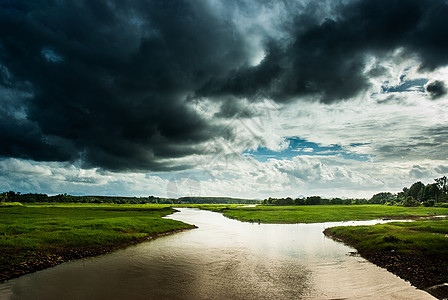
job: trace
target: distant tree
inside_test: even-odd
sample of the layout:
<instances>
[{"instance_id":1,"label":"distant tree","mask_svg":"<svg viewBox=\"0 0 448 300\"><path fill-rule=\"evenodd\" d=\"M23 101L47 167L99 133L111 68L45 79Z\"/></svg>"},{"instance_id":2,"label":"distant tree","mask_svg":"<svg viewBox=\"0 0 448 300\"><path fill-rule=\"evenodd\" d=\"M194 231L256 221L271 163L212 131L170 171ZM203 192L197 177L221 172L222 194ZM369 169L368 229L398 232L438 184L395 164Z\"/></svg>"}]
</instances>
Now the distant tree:
<instances>
[{"instance_id":1,"label":"distant tree","mask_svg":"<svg viewBox=\"0 0 448 300\"><path fill-rule=\"evenodd\" d=\"M7 198L8 202L15 202L17 200L16 193L14 191L11 191L7 192Z\"/></svg>"},{"instance_id":2,"label":"distant tree","mask_svg":"<svg viewBox=\"0 0 448 300\"><path fill-rule=\"evenodd\" d=\"M407 196L405 200L403 202L403 206L410 207L415 207L420 205L420 204L416 199L411 196Z\"/></svg>"},{"instance_id":3,"label":"distant tree","mask_svg":"<svg viewBox=\"0 0 448 300\"><path fill-rule=\"evenodd\" d=\"M429 201L434 201L438 198L439 190L435 182L431 184L427 184L424 188L421 189L419 193L418 198L419 199L427 206L432 206L430 205L426 205L425 203Z\"/></svg>"},{"instance_id":4,"label":"distant tree","mask_svg":"<svg viewBox=\"0 0 448 300\"><path fill-rule=\"evenodd\" d=\"M364 204L368 204L372 203L370 201L370 198L369 200L365 199L350 199L351 204L359 205Z\"/></svg>"},{"instance_id":5,"label":"distant tree","mask_svg":"<svg viewBox=\"0 0 448 300\"><path fill-rule=\"evenodd\" d=\"M446 193L447 193L448 189L447 182L447 178L448 177L445 176L435 179L437 187L438 187L441 192Z\"/></svg>"},{"instance_id":6,"label":"distant tree","mask_svg":"<svg viewBox=\"0 0 448 300\"><path fill-rule=\"evenodd\" d=\"M448 187L447 178L448 177L445 176L435 179L436 185L438 189L438 193L436 198L436 202L443 202L448 200Z\"/></svg>"},{"instance_id":7,"label":"distant tree","mask_svg":"<svg viewBox=\"0 0 448 300\"><path fill-rule=\"evenodd\" d=\"M306 203L305 198L298 198L294 199L294 205L305 205Z\"/></svg>"},{"instance_id":8,"label":"distant tree","mask_svg":"<svg viewBox=\"0 0 448 300\"><path fill-rule=\"evenodd\" d=\"M321 199L323 199L319 196L309 196L311 197L307 197L305 201L306 205L320 205L321 203Z\"/></svg>"},{"instance_id":9,"label":"distant tree","mask_svg":"<svg viewBox=\"0 0 448 300\"><path fill-rule=\"evenodd\" d=\"M409 188L405 187L402 189L402 193L403 192L405 196L408 196Z\"/></svg>"},{"instance_id":10,"label":"distant tree","mask_svg":"<svg viewBox=\"0 0 448 300\"><path fill-rule=\"evenodd\" d=\"M331 200L331 204L338 205L343 204L344 201L340 198L334 198L332 199Z\"/></svg>"},{"instance_id":11,"label":"distant tree","mask_svg":"<svg viewBox=\"0 0 448 300\"><path fill-rule=\"evenodd\" d=\"M331 203L330 204L330 199L325 198L321 198L319 202L320 205L330 205Z\"/></svg>"},{"instance_id":12,"label":"distant tree","mask_svg":"<svg viewBox=\"0 0 448 300\"><path fill-rule=\"evenodd\" d=\"M408 196L414 197L412 198L419 200L420 200L419 197L418 198L420 192L425 186L422 182L418 181L411 185L410 189L409 187Z\"/></svg>"},{"instance_id":13,"label":"distant tree","mask_svg":"<svg viewBox=\"0 0 448 300\"><path fill-rule=\"evenodd\" d=\"M433 207L435 205L435 201L434 199L430 199L428 200L423 202L423 205L426 207Z\"/></svg>"},{"instance_id":14,"label":"distant tree","mask_svg":"<svg viewBox=\"0 0 448 300\"><path fill-rule=\"evenodd\" d=\"M369 203L374 204L384 204L394 199L394 197L392 193L388 192L382 192L372 196L372 197L369 201Z\"/></svg>"},{"instance_id":15,"label":"distant tree","mask_svg":"<svg viewBox=\"0 0 448 300\"><path fill-rule=\"evenodd\" d=\"M289 205L293 205L294 203L293 199L289 197L285 198L274 199L272 200L272 204L277 205L284 205L282 206Z\"/></svg>"}]
</instances>

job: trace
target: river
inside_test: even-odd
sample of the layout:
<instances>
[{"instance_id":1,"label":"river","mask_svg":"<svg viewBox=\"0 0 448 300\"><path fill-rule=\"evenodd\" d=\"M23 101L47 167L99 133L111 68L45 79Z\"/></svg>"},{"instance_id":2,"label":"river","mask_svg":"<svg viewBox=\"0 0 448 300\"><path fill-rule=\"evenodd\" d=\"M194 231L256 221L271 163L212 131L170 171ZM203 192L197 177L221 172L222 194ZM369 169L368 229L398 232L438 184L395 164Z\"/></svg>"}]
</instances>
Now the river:
<instances>
[{"instance_id":1,"label":"river","mask_svg":"<svg viewBox=\"0 0 448 300\"><path fill-rule=\"evenodd\" d=\"M76 260L11 280L0 285L0 299L436 299L426 293L413 287L407 282L357 256L349 255L353 249L325 237L322 232L325 227L340 225L373 224L379 221L302 224L261 224L245 223L228 219L217 213L195 209L181 208L179 212L167 217L199 226L195 229L163 237L100 256Z\"/></svg>"}]
</instances>

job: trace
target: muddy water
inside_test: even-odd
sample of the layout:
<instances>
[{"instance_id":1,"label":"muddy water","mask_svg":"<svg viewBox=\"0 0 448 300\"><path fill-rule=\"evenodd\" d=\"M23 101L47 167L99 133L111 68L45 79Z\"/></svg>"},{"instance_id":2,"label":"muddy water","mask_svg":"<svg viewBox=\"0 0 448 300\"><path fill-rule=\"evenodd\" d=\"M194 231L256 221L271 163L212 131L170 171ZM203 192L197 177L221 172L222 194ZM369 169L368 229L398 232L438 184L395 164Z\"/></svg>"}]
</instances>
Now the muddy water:
<instances>
[{"instance_id":1,"label":"muddy water","mask_svg":"<svg viewBox=\"0 0 448 300\"><path fill-rule=\"evenodd\" d=\"M434 299L428 294L413 287L408 283L358 257L347 255L352 249L325 237L322 232L325 227L337 225L371 224L375 222L354 222L280 225L270 224L250 224L228 219L217 213L192 209L181 209L180 213L172 214L170 218L197 225L198 229L164 237L101 256L73 261L10 281L0 285L0 299L382 299Z\"/></svg>"}]
</instances>

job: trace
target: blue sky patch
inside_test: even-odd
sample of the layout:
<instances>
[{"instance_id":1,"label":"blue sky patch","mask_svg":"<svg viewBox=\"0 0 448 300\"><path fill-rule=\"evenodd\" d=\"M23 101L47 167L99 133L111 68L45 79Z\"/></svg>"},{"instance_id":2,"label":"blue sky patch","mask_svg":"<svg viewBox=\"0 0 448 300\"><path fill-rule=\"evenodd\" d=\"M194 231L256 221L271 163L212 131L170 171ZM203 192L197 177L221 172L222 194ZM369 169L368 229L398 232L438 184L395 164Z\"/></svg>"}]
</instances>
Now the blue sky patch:
<instances>
[{"instance_id":1,"label":"blue sky patch","mask_svg":"<svg viewBox=\"0 0 448 300\"><path fill-rule=\"evenodd\" d=\"M402 81L401 83L395 86L382 86L382 92L384 93L405 92L416 91L425 92L425 90L424 86L428 81L428 79L422 78L419 79Z\"/></svg>"},{"instance_id":2,"label":"blue sky patch","mask_svg":"<svg viewBox=\"0 0 448 300\"><path fill-rule=\"evenodd\" d=\"M285 149L281 151L274 151L264 147L260 147L255 150L247 150L242 153L242 155L253 156L257 161L264 162L272 158L281 160L290 159L297 156L339 156L348 159L353 159L359 161L367 161L371 157L368 155L359 155L346 150L340 145L332 145L323 147L316 143L310 142L297 137L286 138L290 145ZM355 143L348 145L351 147L366 145L366 143Z\"/></svg>"}]
</instances>

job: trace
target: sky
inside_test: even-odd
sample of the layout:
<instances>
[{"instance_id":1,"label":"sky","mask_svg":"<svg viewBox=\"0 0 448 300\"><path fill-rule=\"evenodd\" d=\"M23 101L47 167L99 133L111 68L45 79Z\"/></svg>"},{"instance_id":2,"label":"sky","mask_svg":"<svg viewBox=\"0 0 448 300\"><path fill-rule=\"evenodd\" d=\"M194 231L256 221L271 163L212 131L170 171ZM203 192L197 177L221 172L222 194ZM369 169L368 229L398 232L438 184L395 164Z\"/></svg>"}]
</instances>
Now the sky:
<instances>
[{"instance_id":1,"label":"sky","mask_svg":"<svg viewBox=\"0 0 448 300\"><path fill-rule=\"evenodd\" d=\"M248 198L289 197L320 195L326 197L370 197L379 191L397 192L417 181L427 184L448 173L448 2L444 0L337 0L319 1L297 0L225 0L42 1L0 0L0 191L55 194L180 197L185 196L223 196Z\"/></svg>"}]
</instances>

